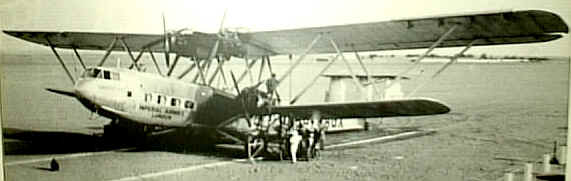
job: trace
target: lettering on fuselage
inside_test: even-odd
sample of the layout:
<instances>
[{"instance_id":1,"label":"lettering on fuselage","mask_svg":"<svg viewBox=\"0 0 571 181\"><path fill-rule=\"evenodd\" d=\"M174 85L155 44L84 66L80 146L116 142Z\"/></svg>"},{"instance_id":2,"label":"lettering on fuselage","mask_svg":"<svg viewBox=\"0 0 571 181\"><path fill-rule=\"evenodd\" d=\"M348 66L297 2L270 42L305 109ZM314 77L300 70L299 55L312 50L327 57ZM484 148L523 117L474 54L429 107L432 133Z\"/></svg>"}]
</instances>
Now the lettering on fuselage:
<instances>
[{"instance_id":1,"label":"lettering on fuselage","mask_svg":"<svg viewBox=\"0 0 571 181\"><path fill-rule=\"evenodd\" d=\"M156 113L163 113L166 115L183 115L184 113L183 111L170 109L164 109L164 111L159 107L150 106L144 105L140 105L139 108L140 110L145 111ZM157 116L161 114L153 114L153 117L163 117L161 116ZM169 118L170 120L170 117Z\"/></svg>"},{"instance_id":2,"label":"lettering on fuselage","mask_svg":"<svg viewBox=\"0 0 571 181\"><path fill-rule=\"evenodd\" d=\"M157 107L142 105L140 105L139 108L140 110L152 112L161 112L161 109Z\"/></svg>"},{"instance_id":3,"label":"lettering on fuselage","mask_svg":"<svg viewBox=\"0 0 571 181\"><path fill-rule=\"evenodd\" d=\"M172 119L172 116L171 115L159 114L153 114L152 116L153 118L166 119L170 119L168 120Z\"/></svg>"}]
</instances>

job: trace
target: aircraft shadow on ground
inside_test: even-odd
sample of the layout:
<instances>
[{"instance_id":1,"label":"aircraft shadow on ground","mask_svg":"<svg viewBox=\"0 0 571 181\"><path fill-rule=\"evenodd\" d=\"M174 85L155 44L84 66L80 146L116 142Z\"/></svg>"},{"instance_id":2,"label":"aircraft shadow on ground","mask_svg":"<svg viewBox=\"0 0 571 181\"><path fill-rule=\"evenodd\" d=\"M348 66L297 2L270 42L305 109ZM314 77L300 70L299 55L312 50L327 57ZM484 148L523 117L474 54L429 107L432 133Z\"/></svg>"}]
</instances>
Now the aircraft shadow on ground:
<instances>
[{"instance_id":1,"label":"aircraft shadow on ground","mask_svg":"<svg viewBox=\"0 0 571 181\"><path fill-rule=\"evenodd\" d=\"M127 152L163 151L185 154L196 154L200 155L233 158L245 157L243 151L235 149L216 147L211 144L202 144L201 137L190 138L182 136L179 134L170 134L152 137L147 139L143 139L130 141L112 142L104 140L101 136L70 132L26 130L11 128L3 128L4 143L4 154L9 155L61 154L87 152L93 152L135 147L136 148Z\"/></svg>"},{"instance_id":2,"label":"aircraft shadow on ground","mask_svg":"<svg viewBox=\"0 0 571 181\"><path fill-rule=\"evenodd\" d=\"M208 137L205 135L186 135L181 132L176 131L166 134L152 137L147 139L144 143L137 147L137 149L131 150L129 152L163 151L185 154L201 155L208 156L212 156L226 158L242 158L246 156L243 149L239 148L217 147L214 141L204 139Z\"/></svg>"},{"instance_id":3,"label":"aircraft shadow on ground","mask_svg":"<svg viewBox=\"0 0 571 181\"><path fill-rule=\"evenodd\" d=\"M97 151L103 149L98 144L99 140L95 136L84 134L67 132L26 130L11 128L3 128L4 143L4 153L8 155L31 154L56 154Z\"/></svg>"}]
</instances>

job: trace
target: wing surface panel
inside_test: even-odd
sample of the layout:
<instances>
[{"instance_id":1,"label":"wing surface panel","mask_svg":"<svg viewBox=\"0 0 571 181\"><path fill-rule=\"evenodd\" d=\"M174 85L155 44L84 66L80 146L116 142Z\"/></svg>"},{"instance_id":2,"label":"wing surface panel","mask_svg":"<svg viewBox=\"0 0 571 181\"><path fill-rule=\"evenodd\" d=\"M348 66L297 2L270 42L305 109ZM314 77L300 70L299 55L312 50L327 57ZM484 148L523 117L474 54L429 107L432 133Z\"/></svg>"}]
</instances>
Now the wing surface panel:
<instances>
[{"instance_id":1,"label":"wing surface panel","mask_svg":"<svg viewBox=\"0 0 571 181\"><path fill-rule=\"evenodd\" d=\"M568 33L568 28L565 22L557 15L551 12L536 10L527 10L525 11L504 11L442 16L425 18L407 19L368 23L286 30L259 32L241 34L241 40L254 44L262 44L278 54L297 54L302 53L313 39L319 34L323 34L325 38L314 46L312 53L335 53L335 49L331 45L328 38L335 40L341 50L345 52L352 51L370 51L427 48L439 39L438 38L454 26L459 26L445 40L439 47L447 47L464 46L475 40L474 46L542 42L553 40L563 36L554 33Z\"/></svg>"},{"instance_id":2,"label":"wing surface panel","mask_svg":"<svg viewBox=\"0 0 571 181\"><path fill-rule=\"evenodd\" d=\"M428 48L450 29L456 25L455 30L443 41L439 47L448 47L465 46L475 40L472 46L511 44L542 42L554 40L562 37L561 33L568 33L568 26L558 15L547 11L537 10L524 10L520 11L501 11L402 19L389 21L355 24L330 26L285 30L244 33L237 33L240 42L239 47L240 54L246 54L250 56L294 54L301 54L318 34L322 34L323 38L317 42L310 53L335 53L335 49L331 45L328 39L333 39L342 51L346 52L359 51L371 51ZM56 48L73 48L91 50L106 50L114 39L122 38L132 51L140 51L147 46L154 52L163 52L163 34L94 33L90 32L50 32L28 31L3 31L9 35L35 43L48 45L48 39ZM198 54L199 50L195 47L202 47L207 53L217 39L217 34L195 32L191 34L185 34L174 37L182 41L173 41L172 50L184 56L190 56ZM118 43L112 49L118 51L124 51L122 44ZM218 52L223 54L225 49L221 48Z\"/></svg>"},{"instance_id":3,"label":"wing surface panel","mask_svg":"<svg viewBox=\"0 0 571 181\"><path fill-rule=\"evenodd\" d=\"M367 102L335 103L303 105L275 106L271 108L271 113L278 113L286 115L292 114L296 117L303 119L307 119L311 118L313 111L320 111L323 119L344 118L361 118L384 117L409 116L417 116L441 114L449 113L450 109L447 105L436 100L425 98L412 98L414 99L391 100Z\"/></svg>"},{"instance_id":4,"label":"wing surface panel","mask_svg":"<svg viewBox=\"0 0 571 181\"><path fill-rule=\"evenodd\" d=\"M107 50L115 38L122 38L132 51L140 51L146 45L154 45L149 47L154 51L163 51L163 36L159 34L154 35L152 34L137 34L115 33L103 33L81 32L50 32L28 31L3 31L12 36L20 38L27 41L48 46L48 39L56 48L73 48L89 50ZM123 47L118 41L113 48L114 51L123 51Z\"/></svg>"}]
</instances>

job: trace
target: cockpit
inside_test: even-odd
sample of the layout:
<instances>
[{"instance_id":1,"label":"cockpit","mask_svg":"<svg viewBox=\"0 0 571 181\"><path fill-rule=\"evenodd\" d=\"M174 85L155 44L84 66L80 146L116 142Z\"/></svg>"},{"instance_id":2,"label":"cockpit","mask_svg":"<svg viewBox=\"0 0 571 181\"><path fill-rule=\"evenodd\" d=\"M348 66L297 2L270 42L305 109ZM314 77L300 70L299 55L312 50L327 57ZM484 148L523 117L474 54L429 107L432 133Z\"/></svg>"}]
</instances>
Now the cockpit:
<instances>
[{"instance_id":1,"label":"cockpit","mask_svg":"<svg viewBox=\"0 0 571 181\"><path fill-rule=\"evenodd\" d=\"M119 80L120 76L121 75L117 72L102 69L98 68L89 68L85 70L81 76L81 78L94 78L110 80Z\"/></svg>"}]
</instances>

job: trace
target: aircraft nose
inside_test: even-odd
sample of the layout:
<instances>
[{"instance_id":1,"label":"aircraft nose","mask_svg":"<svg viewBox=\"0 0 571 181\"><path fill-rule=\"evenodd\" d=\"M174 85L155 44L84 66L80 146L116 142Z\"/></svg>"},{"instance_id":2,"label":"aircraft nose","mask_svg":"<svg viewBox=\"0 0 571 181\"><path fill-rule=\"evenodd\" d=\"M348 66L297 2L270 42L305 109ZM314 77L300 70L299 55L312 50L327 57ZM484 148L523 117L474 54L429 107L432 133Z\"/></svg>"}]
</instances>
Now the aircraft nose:
<instances>
[{"instance_id":1,"label":"aircraft nose","mask_svg":"<svg viewBox=\"0 0 571 181\"><path fill-rule=\"evenodd\" d=\"M76 94L76 95L82 98L89 99L93 97L93 85L88 82L90 81L80 81L75 85L74 90Z\"/></svg>"}]
</instances>

